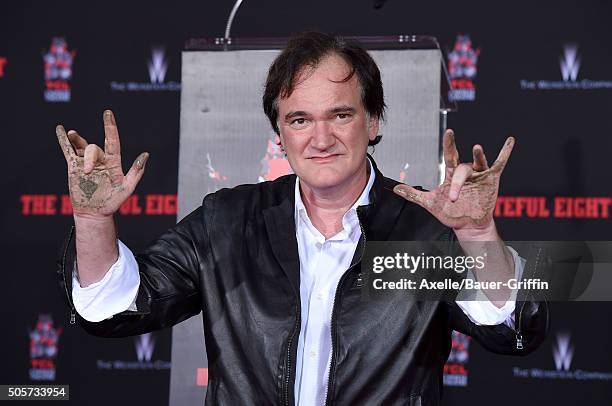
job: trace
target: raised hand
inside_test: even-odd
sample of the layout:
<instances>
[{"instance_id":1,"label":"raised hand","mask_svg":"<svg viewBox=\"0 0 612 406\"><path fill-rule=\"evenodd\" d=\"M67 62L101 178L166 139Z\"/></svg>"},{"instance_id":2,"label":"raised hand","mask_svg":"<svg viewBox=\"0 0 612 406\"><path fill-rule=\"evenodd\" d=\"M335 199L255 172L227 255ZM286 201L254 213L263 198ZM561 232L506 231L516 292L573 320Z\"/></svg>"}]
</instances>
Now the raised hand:
<instances>
[{"instance_id":1,"label":"raised hand","mask_svg":"<svg viewBox=\"0 0 612 406\"><path fill-rule=\"evenodd\" d=\"M495 162L489 167L482 147L478 145L473 146L473 163L460 163L453 131L448 129L443 136L443 151L446 168L444 182L432 191L421 191L404 184L397 185L393 190L399 195L425 208L441 222L457 231L474 230L489 230L493 224L493 213L498 192L500 176L509 158L515 142L514 137L508 137Z\"/></svg>"},{"instance_id":2,"label":"raised hand","mask_svg":"<svg viewBox=\"0 0 612 406\"><path fill-rule=\"evenodd\" d=\"M132 193L143 175L146 162L149 156L146 152L140 154L125 176L122 169L119 136L114 116L110 110L106 110L103 115L105 138L104 150L94 144L90 144L75 131L71 130L67 133L62 125L56 126L56 133L67 163L69 187L75 217L84 216L105 217L112 216Z\"/></svg>"}]
</instances>

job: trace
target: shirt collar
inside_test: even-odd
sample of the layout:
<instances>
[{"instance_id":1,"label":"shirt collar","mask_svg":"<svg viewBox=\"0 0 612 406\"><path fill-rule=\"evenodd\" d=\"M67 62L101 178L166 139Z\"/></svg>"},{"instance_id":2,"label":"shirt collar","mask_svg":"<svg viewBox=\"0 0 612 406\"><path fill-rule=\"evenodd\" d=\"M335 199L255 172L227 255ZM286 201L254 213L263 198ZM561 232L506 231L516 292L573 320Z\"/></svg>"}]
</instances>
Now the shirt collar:
<instances>
[{"instance_id":1,"label":"shirt collar","mask_svg":"<svg viewBox=\"0 0 612 406\"><path fill-rule=\"evenodd\" d=\"M370 192L375 180L375 171L369 157L367 159L370 171L368 181L364 189L358 199L344 215L342 220L345 231L349 231L348 222L347 217L356 217L356 210L358 206L367 205L370 203ZM296 226L299 224L300 216L307 220L308 228L314 228L311 223L301 196L299 185L299 177L296 176L295 189L295 220Z\"/></svg>"}]
</instances>

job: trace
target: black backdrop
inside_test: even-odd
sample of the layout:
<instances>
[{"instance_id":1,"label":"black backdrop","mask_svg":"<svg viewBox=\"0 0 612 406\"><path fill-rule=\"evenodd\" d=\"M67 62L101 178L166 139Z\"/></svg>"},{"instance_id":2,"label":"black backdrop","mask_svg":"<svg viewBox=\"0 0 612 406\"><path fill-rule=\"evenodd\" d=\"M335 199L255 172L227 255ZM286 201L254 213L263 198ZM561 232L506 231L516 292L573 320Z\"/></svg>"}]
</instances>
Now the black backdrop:
<instances>
[{"instance_id":1,"label":"black backdrop","mask_svg":"<svg viewBox=\"0 0 612 406\"><path fill-rule=\"evenodd\" d=\"M49 2L4 2L0 12L0 133L3 141L1 165L3 281L0 308L2 318L0 384L33 383L70 383L73 404L101 405L106 403L166 405L169 389L170 331L155 332L151 337L107 340L91 337L69 322L69 313L56 286L54 263L58 249L73 220L61 211L61 197L67 193L65 164L53 131L58 122L77 129L91 142L103 143L101 113L106 107L114 109L122 138L124 168L144 149L151 153L145 176L137 190L139 208L119 217L120 237L136 250L176 221L171 201L176 193L180 95L179 91L112 91L111 82L152 83L146 67L153 47L164 47L167 66L164 82L180 82L180 55L184 43L188 38L222 36L232 2ZM469 157L471 144L480 142L493 160L506 135L513 134L518 142L502 181L498 225L506 240L610 240L610 156L612 149L612 89L604 83L612 81L612 30L609 23L612 7L605 1L527 2L414 2L390 0L380 9L373 9L373 1L359 0L293 2L246 0L236 16L232 36L287 36L309 28L350 35L430 34L438 38L444 49L452 49L458 34L469 35L478 54L475 101L459 101L459 112L449 116L463 156ZM608 303L552 304L551 334L539 351L525 358L495 356L472 344L458 374L468 377L467 386L447 387L445 404L490 404L494 396L496 404L608 404L612 394L612 355L608 348L612 338L611 307ZM74 56L70 79L60 86L70 87L70 102L45 102L45 82L43 57L56 37L64 38ZM585 79L602 84L598 89L523 89L520 81L547 81L580 85ZM516 197L538 197L545 200L548 216L536 217L516 213ZM563 80L560 67L569 44L577 45L579 64L576 79ZM599 208L587 219L578 212L568 217L565 202L584 202L583 197L594 198ZM44 355L34 348L51 322L60 340L43 343ZM170 202L162 210L155 204L161 197Z\"/></svg>"}]
</instances>

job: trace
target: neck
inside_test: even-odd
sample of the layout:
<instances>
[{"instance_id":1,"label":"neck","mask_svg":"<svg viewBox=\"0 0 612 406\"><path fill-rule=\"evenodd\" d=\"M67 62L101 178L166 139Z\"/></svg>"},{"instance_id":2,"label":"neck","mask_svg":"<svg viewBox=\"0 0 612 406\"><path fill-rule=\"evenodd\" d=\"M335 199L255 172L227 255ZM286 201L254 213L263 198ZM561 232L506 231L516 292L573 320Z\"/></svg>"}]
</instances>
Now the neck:
<instances>
[{"instance_id":1,"label":"neck","mask_svg":"<svg viewBox=\"0 0 612 406\"><path fill-rule=\"evenodd\" d=\"M342 219L344 215L357 200L367 185L370 169L369 163L364 159L364 163L355 176L351 176L346 183L329 188L321 189L312 188L304 182L300 182L300 191L301 197L309 217L314 227L328 239L338 233L342 228Z\"/></svg>"}]
</instances>

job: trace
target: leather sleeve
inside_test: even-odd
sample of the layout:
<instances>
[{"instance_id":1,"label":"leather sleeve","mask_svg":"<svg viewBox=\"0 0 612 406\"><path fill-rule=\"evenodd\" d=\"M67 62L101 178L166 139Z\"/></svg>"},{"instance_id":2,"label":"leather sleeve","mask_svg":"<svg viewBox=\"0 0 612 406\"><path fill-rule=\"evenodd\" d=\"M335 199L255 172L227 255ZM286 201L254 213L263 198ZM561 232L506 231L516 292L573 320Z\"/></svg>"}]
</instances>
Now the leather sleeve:
<instances>
[{"instance_id":1,"label":"leather sleeve","mask_svg":"<svg viewBox=\"0 0 612 406\"><path fill-rule=\"evenodd\" d=\"M446 302L449 314L451 328L472 337L487 350L495 353L513 355L526 355L538 348L547 335L549 322L549 314L548 303L544 300L533 300L523 292L519 292L516 303L515 314L515 330L503 323L496 325L477 325L470 320L455 302ZM527 259L522 279L534 278L547 272L546 267L551 265L546 259L546 255L542 248L535 247Z\"/></svg>"},{"instance_id":2,"label":"leather sleeve","mask_svg":"<svg viewBox=\"0 0 612 406\"><path fill-rule=\"evenodd\" d=\"M111 318L100 322L90 322L79 316L73 306L71 294L72 270L76 263L75 231L73 227L65 243L58 261L58 274L60 289L67 300L73 316L86 331L94 335L106 337L121 337L140 334L172 326L200 312L202 304L200 293L200 272L206 272L213 264L202 206L187 216L176 225L163 234L142 252L135 255L138 264L140 276L140 285L136 301L137 311L126 311L115 315Z\"/></svg>"},{"instance_id":3,"label":"leather sleeve","mask_svg":"<svg viewBox=\"0 0 612 406\"><path fill-rule=\"evenodd\" d=\"M516 331L505 324L501 324L490 326L474 324L463 312L456 303L448 303L452 330L456 330L473 338L486 349L494 353L514 355L526 355L538 348L545 338L548 330L548 302L536 302L530 301L516 302Z\"/></svg>"}]
</instances>

